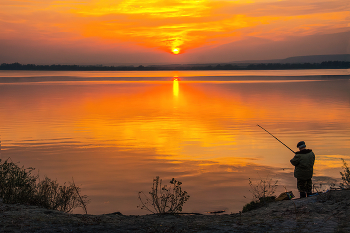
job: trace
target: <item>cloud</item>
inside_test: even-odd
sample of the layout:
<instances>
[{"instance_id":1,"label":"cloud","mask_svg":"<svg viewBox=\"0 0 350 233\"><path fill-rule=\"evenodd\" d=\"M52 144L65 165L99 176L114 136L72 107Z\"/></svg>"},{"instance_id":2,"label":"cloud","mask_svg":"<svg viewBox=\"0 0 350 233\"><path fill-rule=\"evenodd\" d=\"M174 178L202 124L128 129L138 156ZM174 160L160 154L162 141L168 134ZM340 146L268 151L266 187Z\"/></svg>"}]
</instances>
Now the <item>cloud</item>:
<instances>
[{"instance_id":1,"label":"cloud","mask_svg":"<svg viewBox=\"0 0 350 233\"><path fill-rule=\"evenodd\" d=\"M350 53L350 45L349 41L350 31L342 32L330 34L320 34L305 36L298 36L298 34L287 36L284 40L276 41L262 37L257 37L251 36L245 37L235 42L225 44L220 46L194 49L183 55L183 59L189 61L199 59L203 62L229 62L249 60L283 59L289 57L295 56L333 54L343 54Z\"/></svg>"},{"instance_id":2,"label":"cloud","mask_svg":"<svg viewBox=\"0 0 350 233\"><path fill-rule=\"evenodd\" d=\"M312 0L302 1L240 1L186 0L147 0L143 1L129 0L116 1L106 0L76 1L12 1L4 0L0 12L0 39L36 41L39 47L44 43L68 48L70 43L83 43L89 39L95 42L88 46L88 50L96 50L102 47L114 48L115 46L128 44L131 53L135 50L143 50L148 47L155 57L164 52L171 54L174 48L179 48L180 54L185 54L197 48L213 47L241 40L247 36L263 38L274 41L281 41L286 40L291 36L304 36L318 34L330 34L349 27L349 13L347 4L343 1L316 1ZM168 61L177 60L167 57Z\"/></svg>"},{"instance_id":3,"label":"cloud","mask_svg":"<svg viewBox=\"0 0 350 233\"><path fill-rule=\"evenodd\" d=\"M147 0L142 2L135 0L125 0L117 2L110 0L99 0L95 1L92 1L77 11L77 13L84 15L91 15L98 16L112 14L123 14L132 15L139 14L151 16L159 18L180 17L201 17L203 12L208 8L207 4L208 0L198 0L194 1L188 0Z\"/></svg>"},{"instance_id":4,"label":"cloud","mask_svg":"<svg viewBox=\"0 0 350 233\"><path fill-rule=\"evenodd\" d=\"M258 1L252 2L248 4L233 4L230 2L226 2L219 8L215 9L213 13L220 14L242 14L243 11L245 15L254 17L271 16L297 16L317 14L323 13L342 12L347 12L349 8L348 4L344 1L323 1L315 0L317 1L308 0L304 1L296 0L288 0L284 1L268 1L262 2Z\"/></svg>"}]
</instances>

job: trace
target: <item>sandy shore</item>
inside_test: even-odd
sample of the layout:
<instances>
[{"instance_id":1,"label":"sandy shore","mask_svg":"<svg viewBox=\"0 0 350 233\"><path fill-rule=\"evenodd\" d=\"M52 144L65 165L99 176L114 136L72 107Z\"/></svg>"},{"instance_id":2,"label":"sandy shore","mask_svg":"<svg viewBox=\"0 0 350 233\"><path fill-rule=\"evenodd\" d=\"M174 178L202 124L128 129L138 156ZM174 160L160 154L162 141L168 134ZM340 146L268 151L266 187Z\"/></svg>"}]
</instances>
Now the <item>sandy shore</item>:
<instances>
[{"instance_id":1,"label":"sandy shore","mask_svg":"<svg viewBox=\"0 0 350 233\"><path fill-rule=\"evenodd\" d=\"M131 216L114 214L102 215L90 215L68 214L57 211L48 210L33 206L0 204L0 232L209 232L326 232L350 232L350 190L344 190L340 191L332 191L317 196L301 199L281 201L272 203L267 207L241 214L201 215L153 215Z\"/></svg>"}]
</instances>

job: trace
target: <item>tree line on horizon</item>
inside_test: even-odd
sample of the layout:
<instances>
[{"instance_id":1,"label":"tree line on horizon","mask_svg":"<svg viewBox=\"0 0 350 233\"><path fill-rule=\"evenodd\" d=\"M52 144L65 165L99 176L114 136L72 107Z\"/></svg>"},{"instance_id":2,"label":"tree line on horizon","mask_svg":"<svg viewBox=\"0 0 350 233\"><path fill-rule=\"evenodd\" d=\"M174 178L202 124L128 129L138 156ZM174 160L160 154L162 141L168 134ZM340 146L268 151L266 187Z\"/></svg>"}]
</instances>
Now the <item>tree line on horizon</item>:
<instances>
[{"instance_id":1,"label":"tree line on horizon","mask_svg":"<svg viewBox=\"0 0 350 233\"><path fill-rule=\"evenodd\" d=\"M84 65L55 65L57 64L49 65L23 64L17 63L19 62L8 64L3 62L0 66L0 70L40 70L63 71L146 71L169 70L278 70L301 69L346 69L350 68L350 61L326 61L319 63L270 63L248 64L229 64L205 65L194 64L192 65L168 65L164 66L160 65L144 66L143 65L137 66L120 66Z\"/></svg>"}]
</instances>

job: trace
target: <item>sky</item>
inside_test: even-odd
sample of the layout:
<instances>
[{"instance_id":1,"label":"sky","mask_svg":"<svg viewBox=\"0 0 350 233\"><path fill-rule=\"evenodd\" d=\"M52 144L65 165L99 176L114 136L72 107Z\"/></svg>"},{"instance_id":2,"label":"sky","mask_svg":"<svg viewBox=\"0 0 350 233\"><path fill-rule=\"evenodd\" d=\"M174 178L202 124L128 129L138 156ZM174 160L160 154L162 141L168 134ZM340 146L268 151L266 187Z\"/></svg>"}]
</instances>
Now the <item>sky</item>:
<instances>
[{"instance_id":1,"label":"sky","mask_svg":"<svg viewBox=\"0 0 350 233\"><path fill-rule=\"evenodd\" d=\"M333 54L343 54L350 53L350 5L348 1L340 0L241 0L145 0L141 1L131 0L63 0L59 1L45 0L1 0L0 5L0 63L10 63L14 62L44 64L132 64L232 62L246 60L281 59L293 56Z\"/></svg>"}]
</instances>

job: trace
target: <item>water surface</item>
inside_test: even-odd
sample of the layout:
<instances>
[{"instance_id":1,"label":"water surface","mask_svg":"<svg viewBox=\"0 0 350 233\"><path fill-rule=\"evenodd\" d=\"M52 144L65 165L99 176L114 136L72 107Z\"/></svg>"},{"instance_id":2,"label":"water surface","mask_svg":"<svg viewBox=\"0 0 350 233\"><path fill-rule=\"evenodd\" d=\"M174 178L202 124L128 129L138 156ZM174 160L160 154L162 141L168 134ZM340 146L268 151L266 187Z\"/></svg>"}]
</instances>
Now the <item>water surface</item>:
<instances>
[{"instance_id":1,"label":"water surface","mask_svg":"<svg viewBox=\"0 0 350 233\"><path fill-rule=\"evenodd\" d=\"M148 214L143 210L138 209L139 201L136 194L140 191L149 192L154 176L160 176L166 183L173 177L183 182L183 189L190 193L190 200L185 205L184 212L205 212L225 209L228 213L241 211L242 206L252 200L247 179L257 180L268 177L278 180L279 188L276 192L283 192L284 186L296 193L296 181L292 174L293 168L289 162L294 154L256 125L261 125L294 150L298 141L304 140L309 148L313 149L316 155L314 183L324 183L339 182L342 157L350 162L350 84L349 70L295 70L291 71L228 71L144 72L54 72L0 71L0 111L1 159L9 158L27 167L36 167L41 177L46 175L63 183L72 179L81 186L83 193L89 196L91 200L88 210L92 215L119 211L125 214ZM181 81L173 81L173 77L179 77Z\"/></svg>"}]
</instances>

